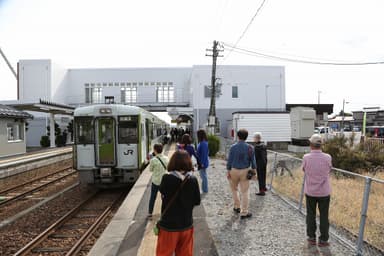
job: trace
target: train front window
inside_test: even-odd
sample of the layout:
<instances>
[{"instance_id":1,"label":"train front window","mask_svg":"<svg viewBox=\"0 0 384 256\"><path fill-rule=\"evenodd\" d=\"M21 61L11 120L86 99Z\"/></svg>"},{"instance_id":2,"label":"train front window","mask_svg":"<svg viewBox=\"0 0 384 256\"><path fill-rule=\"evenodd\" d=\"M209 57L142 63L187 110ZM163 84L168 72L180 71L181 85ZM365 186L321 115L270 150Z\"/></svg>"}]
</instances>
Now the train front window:
<instances>
[{"instance_id":1,"label":"train front window","mask_svg":"<svg viewBox=\"0 0 384 256\"><path fill-rule=\"evenodd\" d=\"M75 143L78 144L93 144L94 142L94 133L93 118L87 117L77 117L75 119L76 139Z\"/></svg>"},{"instance_id":2,"label":"train front window","mask_svg":"<svg viewBox=\"0 0 384 256\"><path fill-rule=\"evenodd\" d=\"M138 120L137 116L121 116L120 118L119 116L118 133L118 143L121 144L137 144L138 142Z\"/></svg>"}]
</instances>

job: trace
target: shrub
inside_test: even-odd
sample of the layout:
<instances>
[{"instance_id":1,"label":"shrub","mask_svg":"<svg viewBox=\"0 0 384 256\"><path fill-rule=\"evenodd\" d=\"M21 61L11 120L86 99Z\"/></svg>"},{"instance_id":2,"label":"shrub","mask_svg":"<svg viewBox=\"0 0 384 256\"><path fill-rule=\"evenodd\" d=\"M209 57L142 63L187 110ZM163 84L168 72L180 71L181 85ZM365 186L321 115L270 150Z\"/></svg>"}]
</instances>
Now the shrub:
<instances>
[{"instance_id":1,"label":"shrub","mask_svg":"<svg viewBox=\"0 0 384 256\"><path fill-rule=\"evenodd\" d=\"M220 147L220 140L217 136L213 135L208 135L208 140L209 156L215 156L218 151L219 151Z\"/></svg>"},{"instance_id":2,"label":"shrub","mask_svg":"<svg viewBox=\"0 0 384 256\"><path fill-rule=\"evenodd\" d=\"M343 137L336 137L327 141L323 146L323 151L331 155L332 159L333 166L339 168L358 173L362 171L369 171L374 169L378 166L382 165L384 161L383 147L379 145L369 145L362 143L357 147L352 147L351 139L347 139Z\"/></svg>"},{"instance_id":3,"label":"shrub","mask_svg":"<svg viewBox=\"0 0 384 256\"><path fill-rule=\"evenodd\" d=\"M50 140L48 136L42 136L40 142L41 147L49 147L50 145Z\"/></svg>"}]
</instances>

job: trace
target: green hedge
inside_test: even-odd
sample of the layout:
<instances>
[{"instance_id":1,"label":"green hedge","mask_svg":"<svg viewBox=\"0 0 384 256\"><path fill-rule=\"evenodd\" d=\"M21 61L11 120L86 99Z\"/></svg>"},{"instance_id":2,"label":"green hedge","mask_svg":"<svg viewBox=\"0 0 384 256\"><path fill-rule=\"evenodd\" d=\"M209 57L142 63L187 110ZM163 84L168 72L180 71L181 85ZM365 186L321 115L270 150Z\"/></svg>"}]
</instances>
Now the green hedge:
<instances>
[{"instance_id":1,"label":"green hedge","mask_svg":"<svg viewBox=\"0 0 384 256\"><path fill-rule=\"evenodd\" d=\"M220 140L217 136L213 135L208 135L208 140L209 156L215 156L219 150L220 148Z\"/></svg>"}]
</instances>

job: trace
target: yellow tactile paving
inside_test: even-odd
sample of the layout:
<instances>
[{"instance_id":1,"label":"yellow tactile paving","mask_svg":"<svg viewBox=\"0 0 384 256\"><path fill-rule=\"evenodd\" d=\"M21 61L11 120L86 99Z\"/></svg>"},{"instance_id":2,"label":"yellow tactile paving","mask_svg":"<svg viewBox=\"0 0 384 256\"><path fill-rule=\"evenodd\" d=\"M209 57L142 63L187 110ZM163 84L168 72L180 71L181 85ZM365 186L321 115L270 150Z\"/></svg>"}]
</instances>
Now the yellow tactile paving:
<instances>
[{"instance_id":1,"label":"yellow tactile paving","mask_svg":"<svg viewBox=\"0 0 384 256\"><path fill-rule=\"evenodd\" d=\"M144 235L137 253L138 256L146 256L155 255L157 243L157 236L154 235L153 230L154 224L158 221L160 217L161 205L161 198L159 193L158 195L155 202L155 203L153 215L153 219L150 221L148 221L144 234ZM170 149L168 153L168 157L171 157L174 152L176 149L176 144L173 144Z\"/></svg>"}]
</instances>

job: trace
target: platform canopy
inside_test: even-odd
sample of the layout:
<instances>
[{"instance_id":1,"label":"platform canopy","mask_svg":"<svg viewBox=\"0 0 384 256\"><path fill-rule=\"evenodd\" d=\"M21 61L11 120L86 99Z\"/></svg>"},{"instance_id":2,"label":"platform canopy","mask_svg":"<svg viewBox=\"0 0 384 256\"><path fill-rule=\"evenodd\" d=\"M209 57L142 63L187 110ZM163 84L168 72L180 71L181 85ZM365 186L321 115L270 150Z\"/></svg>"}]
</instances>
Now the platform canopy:
<instances>
[{"instance_id":1,"label":"platform canopy","mask_svg":"<svg viewBox=\"0 0 384 256\"><path fill-rule=\"evenodd\" d=\"M69 115L73 115L75 108L71 106L52 102L43 100L40 99L38 103L27 103L9 104L16 109L26 111L31 111L48 113L55 114Z\"/></svg>"}]
</instances>

